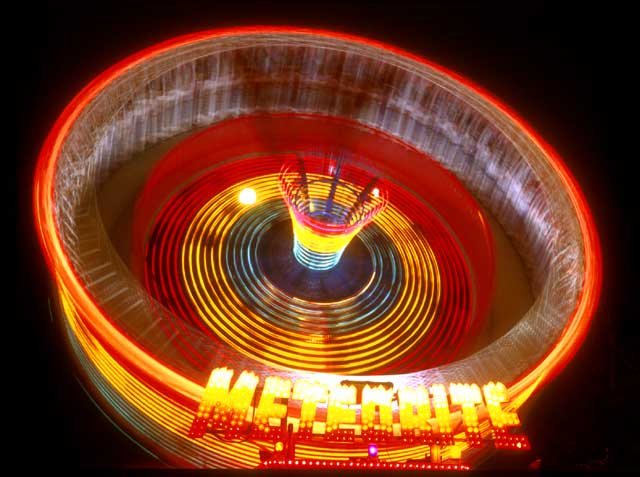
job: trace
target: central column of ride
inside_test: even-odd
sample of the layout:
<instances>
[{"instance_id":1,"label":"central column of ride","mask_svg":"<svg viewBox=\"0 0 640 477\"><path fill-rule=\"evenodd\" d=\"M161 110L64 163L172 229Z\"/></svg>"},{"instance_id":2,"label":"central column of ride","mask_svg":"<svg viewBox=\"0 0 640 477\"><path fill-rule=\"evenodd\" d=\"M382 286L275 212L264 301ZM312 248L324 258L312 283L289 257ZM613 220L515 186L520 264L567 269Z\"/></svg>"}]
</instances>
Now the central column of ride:
<instances>
[{"instance_id":1,"label":"central column of ride","mask_svg":"<svg viewBox=\"0 0 640 477\"><path fill-rule=\"evenodd\" d=\"M299 263L312 270L329 270L337 265L344 251L354 236L383 210L387 203L387 194L379 183L379 179L368 172L354 166L341 157L306 157L298 156L296 160L284 164L279 175L280 187L291 218L294 237L293 254Z\"/></svg>"}]
</instances>

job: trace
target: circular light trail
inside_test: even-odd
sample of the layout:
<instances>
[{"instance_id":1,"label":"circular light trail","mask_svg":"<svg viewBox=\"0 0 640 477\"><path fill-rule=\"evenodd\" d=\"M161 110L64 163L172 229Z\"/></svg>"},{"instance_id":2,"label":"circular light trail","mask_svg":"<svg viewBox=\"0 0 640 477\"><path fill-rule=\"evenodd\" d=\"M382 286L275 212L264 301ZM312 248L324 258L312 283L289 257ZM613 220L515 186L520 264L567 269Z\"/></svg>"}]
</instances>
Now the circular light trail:
<instances>
[{"instance_id":1,"label":"circular light trail","mask_svg":"<svg viewBox=\"0 0 640 477\"><path fill-rule=\"evenodd\" d=\"M337 301L307 300L286 292L272 282L261 264L263 257L274 256L273 251L260 251L260 243L276 224L288 221L288 214L278 187L277 172L282 158L251 158L249 168L235 162L216 169L170 200L159 215L151 233L152 240L146 253L145 282L149 292L178 316L203 329L211 341L225 343L240 354L269 365L289 369L351 374L377 374L410 372L448 361L456 355L471 326L470 283L464 260L455 243L433 213L408 193L393 184L387 185L394 200L360 236L372 265L370 276L363 276L358 291ZM232 199L241 187L250 187L259 193L262 203L248 211ZM197 352L183 343L183 351L205 371L212 357ZM266 171L271 168L274 172L245 179L236 171ZM225 189L219 178L228 174L234 170L233 184ZM342 283L337 282L327 296L330 300L339 292ZM275 254L286 258L277 266L286 266L287 252Z\"/></svg>"},{"instance_id":2,"label":"circular light trail","mask_svg":"<svg viewBox=\"0 0 640 477\"><path fill-rule=\"evenodd\" d=\"M185 439L193 413L203 392L203 379L173 353L173 344L187 336L199 336L190 324L177 322L145 294L115 257L91 205L96 183L132 152L133 145L116 134L139 134L143 145L187 130L195 124L205 125L240 115L240 107L227 98L247 97L255 102L252 112L270 109L248 76L249 95L229 94L235 82L207 80L207 71L188 66L211 53L256 51L258 59L233 63L239 70L246 64L274 79L273 62L259 60L262 50L296 44L292 51L299 63L288 61L281 63L305 72L296 78L295 86L315 93L294 95L292 79L282 79L290 95L280 94L272 112L317 113L317 105L295 101L333 101L322 112L347 117L345 105L367 105L351 118L432 155L484 201L518 243L533 269L537 300L533 307L507 335L471 356L459 361L394 377L400 383L433 382L433 375L463 375L484 372L487 363L495 363L494 371L505 376L515 409L568 363L586 336L599 296L601 281L601 256L594 222L578 185L556 153L510 110L460 76L394 47L343 34L305 29L259 27L198 33L171 40L134 55L103 73L78 94L58 119L42 149L34 180L34 211L39 235L60 295L60 302L73 349L103 404L115 410L132 431L177 465L233 467L257 465L259 443L223 442L210 435L201 440ZM192 276L213 277L215 261L203 261L202 251L184 244L197 244L203 233L195 224L209 212L202 197L197 207L185 210L190 219L179 224L191 239L164 245L169 254L179 251L178 263L190 264ZM357 90L358 78L343 82L334 80L341 70L316 69L313 54L330 66L336 53L344 64L364 58L368 65L359 70L369 74L370 92ZM177 122L178 113L198 110L193 105L177 110L177 102L214 83L225 98L198 96L215 113L182 123ZM364 450L300 445L296 457L348 459ZM424 456L425 445L384 449L391 462ZM164 114L138 128L138 116L127 112L157 104ZM244 348L230 335L220 359L239 358ZM467 149L436 141L439 134L473 146L475 161L467 161ZM208 312L194 315L206 336L212 327ZM197 309L197 295L210 292L206 287L193 291L182 304ZM239 207L239 189L229 190L229 206ZM330 88L351 87L339 95L322 93L325 84ZM197 78L196 87L182 86L175 78ZM149 337L160 332L168 349L161 347ZM175 83L174 94L162 94L169 79ZM313 85L298 81L313 69ZM187 341L174 347L183 358ZM230 224L219 224L225 232L231 237ZM510 186L501 189L495 178L500 178ZM221 79L226 70L222 66L214 71ZM506 349L511 349L511 360L501 358ZM405 89L391 87L398 77ZM543 348L530 348L542 338ZM437 131L428 124L448 126ZM192 349L203 353L195 340ZM197 365L202 356L190 356ZM468 128L460 134L455 125ZM261 371L272 369L261 362ZM166 293L182 293L175 287ZM434 251L439 247L427 240Z\"/></svg>"}]
</instances>

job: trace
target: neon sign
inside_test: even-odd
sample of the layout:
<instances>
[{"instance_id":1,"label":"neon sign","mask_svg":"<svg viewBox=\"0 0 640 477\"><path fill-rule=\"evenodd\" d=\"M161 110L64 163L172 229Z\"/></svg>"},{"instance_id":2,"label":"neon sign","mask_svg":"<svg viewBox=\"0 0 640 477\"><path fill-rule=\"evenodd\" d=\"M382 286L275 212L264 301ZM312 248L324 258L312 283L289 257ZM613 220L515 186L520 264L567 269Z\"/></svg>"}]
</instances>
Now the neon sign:
<instances>
[{"instance_id":1,"label":"neon sign","mask_svg":"<svg viewBox=\"0 0 640 477\"><path fill-rule=\"evenodd\" d=\"M466 442L472 447L482 447L481 423L486 421L491 429L495 448L530 449L526 436L507 433L507 428L520 426L520 420L515 412L507 410L509 400L506 385L492 382L482 385L462 383L441 384L396 387L390 382L383 383L345 380L333 384L305 378L294 380L268 375L259 389L260 378L251 371L243 370L232 385L234 371L225 367L213 369L189 432L191 438L202 438L208 430L223 433L228 439L244 436L259 440L281 440L286 428L294 432L297 440L320 440L338 442L353 442L357 440L380 443L398 441L439 446L451 446L455 444L454 435L463 430ZM454 420L454 413L462 415Z\"/></svg>"}]
</instances>

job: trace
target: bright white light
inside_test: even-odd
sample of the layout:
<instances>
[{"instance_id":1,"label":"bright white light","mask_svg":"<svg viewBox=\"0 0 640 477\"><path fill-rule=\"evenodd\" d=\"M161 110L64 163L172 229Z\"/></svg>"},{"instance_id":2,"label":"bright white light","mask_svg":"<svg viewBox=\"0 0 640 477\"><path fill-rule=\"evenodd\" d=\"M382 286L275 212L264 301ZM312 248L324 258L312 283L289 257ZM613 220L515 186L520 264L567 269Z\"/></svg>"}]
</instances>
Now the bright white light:
<instances>
[{"instance_id":1,"label":"bright white light","mask_svg":"<svg viewBox=\"0 0 640 477\"><path fill-rule=\"evenodd\" d=\"M239 202L246 205L250 205L255 203L257 198L257 196L255 190L251 188L245 188L240 192L239 197Z\"/></svg>"},{"instance_id":2,"label":"bright white light","mask_svg":"<svg viewBox=\"0 0 640 477\"><path fill-rule=\"evenodd\" d=\"M374 188L372 191L372 195L377 198L380 194L380 190L378 188Z\"/></svg>"}]
</instances>

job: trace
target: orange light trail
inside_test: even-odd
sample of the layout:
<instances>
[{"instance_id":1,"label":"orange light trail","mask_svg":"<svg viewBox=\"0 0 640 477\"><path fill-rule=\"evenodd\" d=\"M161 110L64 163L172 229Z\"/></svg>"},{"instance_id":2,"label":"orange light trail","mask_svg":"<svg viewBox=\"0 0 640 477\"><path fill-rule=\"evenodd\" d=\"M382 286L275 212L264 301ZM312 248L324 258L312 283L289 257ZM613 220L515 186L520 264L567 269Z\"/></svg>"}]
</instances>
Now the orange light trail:
<instances>
[{"instance_id":1,"label":"orange light trail","mask_svg":"<svg viewBox=\"0 0 640 477\"><path fill-rule=\"evenodd\" d=\"M455 246L447 243L445 231L422 208L412 212L424 225L419 228L402 211L416 207L412 197L391 186L395 201L376 217L376 228L366 232L362 239L374 249L384 243L393 243L394 268L398 270L393 290L379 289L386 281L376 270L357 294L343 300L319 303L287 295L251 271L261 267L255 261L255 244L261 241L262 233L287 215L278 186L277 171L243 180L242 170L278 170L279 158L264 157L228 165L236 176L225 189L219 177L227 175L225 167L199 179L195 184L168 201L153 227L155 239L145 255L147 261L145 283L151 294L180 316L185 317L208 333L212 342L223 341L242 356L248 356L258 362L287 369L359 374L422 369L435 358L443 362L458 349L469 325L470 305L464 292L455 298L454 287L465 289L465 270ZM261 199L252 212L236 200L238 189L252 188ZM419 230L427 230L429 236L440 244L435 252ZM206 369L212 358L203 355L197 359ZM231 251L243 249L239 264ZM458 299L458 307L450 305L453 299Z\"/></svg>"}]
</instances>

